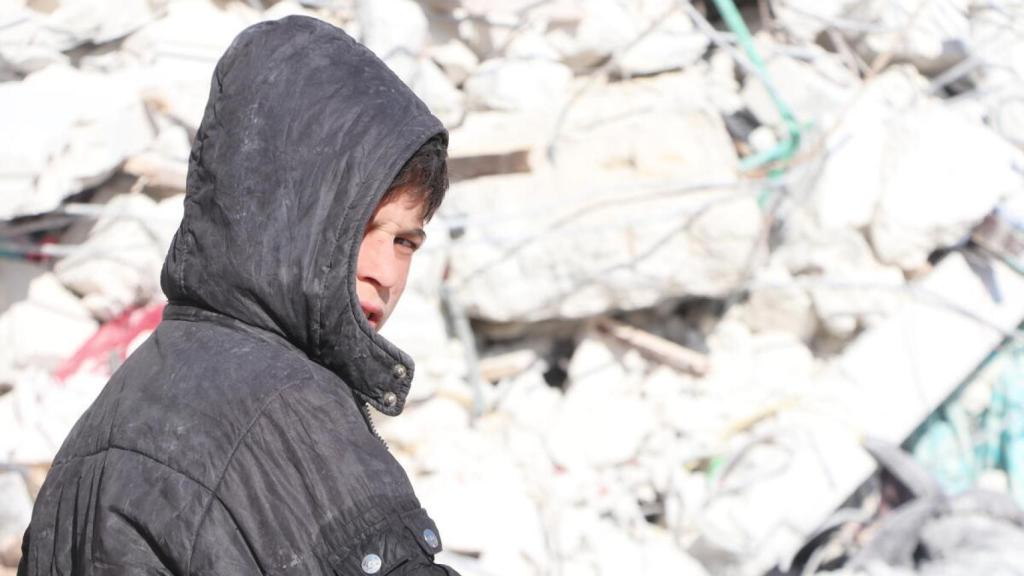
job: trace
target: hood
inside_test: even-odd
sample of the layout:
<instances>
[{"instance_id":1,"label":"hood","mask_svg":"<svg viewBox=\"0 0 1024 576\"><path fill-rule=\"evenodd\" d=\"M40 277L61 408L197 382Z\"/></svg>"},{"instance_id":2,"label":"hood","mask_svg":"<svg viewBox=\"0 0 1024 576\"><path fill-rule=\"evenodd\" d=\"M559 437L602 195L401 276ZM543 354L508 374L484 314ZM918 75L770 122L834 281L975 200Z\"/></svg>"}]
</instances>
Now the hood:
<instances>
[{"instance_id":1,"label":"hood","mask_svg":"<svg viewBox=\"0 0 1024 576\"><path fill-rule=\"evenodd\" d=\"M184 215L162 270L161 285L171 305L193 305L278 334L344 380L360 397L385 414L400 414L414 374L412 359L374 331L362 313L355 290L355 274L358 249L371 214L403 164L429 137L446 133L439 120L373 53L330 24L308 17L294 16L249 27L235 39L215 68L208 102L190 157Z\"/></svg>"}]
</instances>

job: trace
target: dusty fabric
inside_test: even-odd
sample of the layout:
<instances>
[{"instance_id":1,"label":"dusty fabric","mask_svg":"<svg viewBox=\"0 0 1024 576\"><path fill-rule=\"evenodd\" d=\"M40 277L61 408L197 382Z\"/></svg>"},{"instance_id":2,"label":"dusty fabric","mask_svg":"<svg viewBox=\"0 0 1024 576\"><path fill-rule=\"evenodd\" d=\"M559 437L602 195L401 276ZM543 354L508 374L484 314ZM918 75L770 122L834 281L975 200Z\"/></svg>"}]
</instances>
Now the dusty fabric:
<instances>
[{"instance_id":1,"label":"dusty fabric","mask_svg":"<svg viewBox=\"0 0 1024 576\"><path fill-rule=\"evenodd\" d=\"M393 416L401 412L413 374L412 360L369 328L355 296L355 264L364 228L381 196L406 160L431 136L445 133L442 125L378 58L338 29L311 18L291 17L250 27L237 38L216 67L209 100L190 160L184 218L166 259L161 282L170 303L156 332L124 363L67 438L37 499L18 574L455 574L431 560L441 547L439 530L418 503L406 475L375 434L361 409L365 401Z\"/></svg>"}]
</instances>

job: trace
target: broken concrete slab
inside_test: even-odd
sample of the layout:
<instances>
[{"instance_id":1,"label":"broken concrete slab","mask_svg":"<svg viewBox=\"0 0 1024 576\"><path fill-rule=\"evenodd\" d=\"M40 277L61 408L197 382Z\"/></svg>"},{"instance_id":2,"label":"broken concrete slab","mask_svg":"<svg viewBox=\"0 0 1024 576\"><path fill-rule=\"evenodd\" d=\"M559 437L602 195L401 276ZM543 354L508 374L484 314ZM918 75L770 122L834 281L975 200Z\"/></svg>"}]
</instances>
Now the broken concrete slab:
<instances>
[{"instance_id":1,"label":"broken concrete slab","mask_svg":"<svg viewBox=\"0 0 1024 576\"><path fill-rule=\"evenodd\" d=\"M988 214L1002 197L1024 186L1024 154L983 125L971 122L930 100L923 103L892 121L888 127L881 175L883 187L870 231L871 242L881 261L898 266L905 270L913 270L923 265L933 250L955 244L965 239L970 230Z\"/></svg>"},{"instance_id":2,"label":"broken concrete slab","mask_svg":"<svg viewBox=\"0 0 1024 576\"><path fill-rule=\"evenodd\" d=\"M51 29L45 26L46 16L17 2L9 2L0 7L0 81L15 80L23 76L42 69L52 64L65 64L69 61L63 51L71 48L75 41L63 31Z\"/></svg>"},{"instance_id":3,"label":"broken concrete slab","mask_svg":"<svg viewBox=\"0 0 1024 576\"><path fill-rule=\"evenodd\" d=\"M557 170L587 172L598 170L636 171L638 176L658 177L675 182L729 181L736 178L736 151L719 113L711 103L705 80L705 69L696 69L681 73L672 73L620 82L581 84L553 128L547 153Z\"/></svg>"},{"instance_id":4,"label":"broken concrete slab","mask_svg":"<svg viewBox=\"0 0 1024 576\"><path fill-rule=\"evenodd\" d=\"M758 34L757 39L758 50L764 59L767 73L782 100L795 112L800 123L823 127L831 127L852 100L861 86L861 81L834 55L812 45L800 59L782 53L781 47L764 34ZM783 123L778 108L761 78L755 75L747 74L740 94L747 107L762 124L781 127Z\"/></svg>"},{"instance_id":5,"label":"broken concrete slab","mask_svg":"<svg viewBox=\"0 0 1024 576\"><path fill-rule=\"evenodd\" d=\"M698 32L692 21L683 12L677 3L667 0L637 3L621 3L610 0L577 3L574 7L577 14L564 13L562 22L549 28L547 35L550 43L561 55L562 60L577 71L589 70L611 57L614 61L610 69L624 77L652 74L682 68L694 63L702 56L710 42L706 36Z\"/></svg>"},{"instance_id":6,"label":"broken concrete slab","mask_svg":"<svg viewBox=\"0 0 1024 576\"><path fill-rule=\"evenodd\" d=\"M0 469L0 545L6 546L9 541L16 538L20 539L31 519L33 500L29 493L28 488L22 475L17 469Z\"/></svg>"},{"instance_id":7,"label":"broken concrete slab","mask_svg":"<svg viewBox=\"0 0 1024 576\"><path fill-rule=\"evenodd\" d=\"M429 23L423 8L420 4L412 0L358 0L356 4L356 12L358 19L362 42L382 60L401 78L407 81L417 73L418 64L426 48L429 35Z\"/></svg>"},{"instance_id":8,"label":"broken concrete slab","mask_svg":"<svg viewBox=\"0 0 1024 576\"><path fill-rule=\"evenodd\" d=\"M177 0L168 4L165 16L145 26L124 40L120 53L135 63L132 69L150 109L168 116L185 125L194 133L200 123L208 96L214 65L238 33L247 26L256 23L257 18L251 13L220 9L213 3L203 0Z\"/></svg>"},{"instance_id":9,"label":"broken concrete slab","mask_svg":"<svg viewBox=\"0 0 1024 576\"><path fill-rule=\"evenodd\" d=\"M546 109L557 106L567 98L573 72L563 64L547 60L527 60L504 58L494 58L483 62L464 83L467 105L474 110L493 110L512 111Z\"/></svg>"},{"instance_id":10,"label":"broken concrete slab","mask_svg":"<svg viewBox=\"0 0 1024 576\"><path fill-rule=\"evenodd\" d=\"M112 319L131 306L148 302L159 295L159 275L167 249L180 220L179 197L168 201L162 211L150 197L139 194L123 194L114 197L99 210L100 215L85 241L55 265L54 271L63 284L81 296L83 303L95 317L106 320Z\"/></svg>"},{"instance_id":11,"label":"broken concrete slab","mask_svg":"<svg viewBox=\"0 0 1024 576\"><path fill-rule=\"evenodd\" d=\"M574 353L569 369L571 386L565 395L558 414L547 433L546 442L554 461L566 469L605 467L623 463L636 456L645 437L654 430L655 420L651 407L639 395L639 374L627 368L629 352L596 338L582 341Z\"/></svg>"},{"instance_id":12,"label":"broken concrete slab","mask_svg":"<svg viewBox=\"0 0 1024 576\"><path fill-rule=\"evenodd\" d=\"M780 413L779 432L785 434L791 455L782 473L762 479L739 495L719 499L713 506L742 523L745 542L737 574L760 574L792 553L873 471L874 466L859 444L858 437L866 432L898 445L926 416L932 412L1024 317L1024 279L999 262L992 262L992 284L998 287L999 295L992 294L960 255L950 255L914 288L918 297L855 341L815 384L814 406Z\"/></svg>"},{"instance_id":13,"label":"broken concrete slab","mask_svg":"<svg viewBox=\"0 0 1024 576\"><path fill-rule=\"evenodd\" d=\"M78 298L64 287L54 274L38 266L9 259L0 259L0 276L4 281L0 289L0 381L11 383L16 381L16 371L31 367L48 370L56 368L59 363L73 354L98 329L98 324Z\"/></svg>"},{"instance_id":14,"label":"broken concrete slab","mask_svg":"<svg viewBox=\"0 0 1024 576\"><path fill-rule=\"evenodd\" d=\"M121 39L161 16L167 4L167 0L128 0L119 2L115 5L101 0L57 0L55 9L47 14L44 27L55 30L67 36L75 46L88 43L98 45Z\"/></svg>"},{"instance_id":15,"label":"broken concrete slab","mask_svg":"<svg viewBox=\"0 0 1024 576\"><path fill-rule=\"evenodd\" d=\"M738 286L760 231L761 214L753 195L726 191L671 193L677 187L664 185L644 188L619 176L620 186L612 187L616 176L594 172L605 181L589 187L584 179L560 182L558 176L508 175L473 179L453 184L445 210L448 219L461 223L462 234L452 248L450 278L453 289L470 317L497 322L527 322L553 318L582 318L611 311L650 307L669 295L723 295ZM464 218L460 214L506 214L505 218ZM652 221L650 213L662 214ZM532 207L524 214L522 206Z\"/></svg>"},{"instance_id":16,"label":"broken concrete slab","mask_svg":"<svg viewBox=\"0 0 1024 576\"><path fill-rule=\"evenodd\" d=\"M7 219L17 216L45 212L56 208L63 199L106 180L125 159L145 149L154 137L154 132L133 80L125 75L103 75L82 72L64 66L53 66L29 76L24 82L0 84L0 124L4 125L7 137L20 143L18 147L6 147L0 155L0 218ZM77 97L69 101L66 95L71 90Z\"/></svg>"}]
</instances>

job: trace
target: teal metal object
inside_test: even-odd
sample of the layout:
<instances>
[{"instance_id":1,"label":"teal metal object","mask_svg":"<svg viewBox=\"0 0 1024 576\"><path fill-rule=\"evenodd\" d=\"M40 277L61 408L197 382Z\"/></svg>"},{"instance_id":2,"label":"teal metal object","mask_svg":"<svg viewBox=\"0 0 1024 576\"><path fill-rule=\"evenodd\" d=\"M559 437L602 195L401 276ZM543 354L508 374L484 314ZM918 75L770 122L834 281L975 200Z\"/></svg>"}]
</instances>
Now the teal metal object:
<instances>
[{"instance_id":1,"label":"teal metal object","mask_svg":"<svg viewBox=\"0 0 1024 576\"><path fill-rule=\"evenodd\" d=\"M752 36L733 0L712 0L728 27L736 36L738 42L763 83L785 124L787 137L774 148L744 157L740 162L740 170L746 172L771 164L787 164L795 155L801 143L801 129L792 110L780 95L766 68L764 61L757 50ZM782 174L773 170L769 174L776 176Z\"/></svg>"},{"instance_id":2,"label":"teal metal object","mask_svg":"<svg viewBox=\"0 0 1024 576\"><path fill-rule=\"evenodd\" d=\"M984 365L993 365L997 372L992 383L989 405L979 414L972 416L964 407L962 401L963 391L958 392L930 417L908 443L912 453L933 474L948 493L955 494L972 487L986 470L1001 470L1006 473L1009 492L1024 507L1024 341L1018 340L1009 341L988 359ZM967 381L965 388L975 384Z\"/></svg>"}]
</instances>

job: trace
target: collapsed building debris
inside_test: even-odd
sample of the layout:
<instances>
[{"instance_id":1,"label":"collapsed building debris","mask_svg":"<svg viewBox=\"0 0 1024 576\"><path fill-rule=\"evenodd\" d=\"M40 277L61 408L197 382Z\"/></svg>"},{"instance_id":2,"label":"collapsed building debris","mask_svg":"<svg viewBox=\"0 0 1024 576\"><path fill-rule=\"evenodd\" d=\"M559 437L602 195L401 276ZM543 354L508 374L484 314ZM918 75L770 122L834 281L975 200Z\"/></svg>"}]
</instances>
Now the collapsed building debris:
<instances>
[{"instance_id":1,"label":"collapsed building debris","mask_svg":"<svg viewBox=\"0 0 1024 576\"><path fill-rule=\"evenodd\" d=\"M417 376L403 417L377 421L444 535L446 561L464 574L761 574L766 573L909 574L1016 565L1023 531L1018 511L993 514L990 498L902 478L903 501L880 504L893 477L872 485L877 458L896 479L908 466L887 448L861 446L864 433L892 446L902 444L1004 339L1018 339L1024 312L1021 248L1024 188L1024 11L981 0L918 2L773 0L769 2L400 0L277 1L137 0L115 8L94 0L14 1L0 8L0 187L0 572L17 562L17 543L41 475L70 427L128 352L151 332L163 303L157 274L181 215L188 158L216 60L242 28L264 19L307 13L337 24L375 50L450 128L452 188L415 262L404 302L383 333L417 360ZM1005 469L990 485L1015 495L1024 479Z\"/></svg>"}]
</instances>

